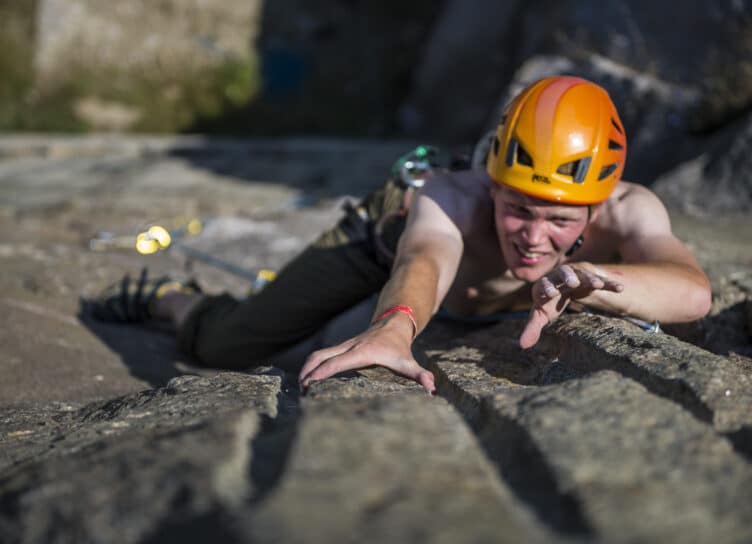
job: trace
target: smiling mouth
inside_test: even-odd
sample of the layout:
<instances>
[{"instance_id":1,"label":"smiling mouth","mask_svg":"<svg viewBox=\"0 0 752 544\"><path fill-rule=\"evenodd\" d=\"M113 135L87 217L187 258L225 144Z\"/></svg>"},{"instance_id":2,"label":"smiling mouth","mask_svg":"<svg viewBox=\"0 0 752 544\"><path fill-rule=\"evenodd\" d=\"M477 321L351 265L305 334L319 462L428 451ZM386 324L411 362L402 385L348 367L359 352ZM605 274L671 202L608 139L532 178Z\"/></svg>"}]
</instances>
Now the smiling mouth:
<instances>
[{"instance_id":1,"label":"smiling mouth","mask_svg":"<svg viewBox=\"0 0 752 544\"><path fill-rule=\"evenodd\" d=\"M518 254L526 264L530 264L535 263L539 261L545 257L548 253L540 252L526 251L521 248L517 244L513 244L514 247Z\"/></svg>"}]
</instances>

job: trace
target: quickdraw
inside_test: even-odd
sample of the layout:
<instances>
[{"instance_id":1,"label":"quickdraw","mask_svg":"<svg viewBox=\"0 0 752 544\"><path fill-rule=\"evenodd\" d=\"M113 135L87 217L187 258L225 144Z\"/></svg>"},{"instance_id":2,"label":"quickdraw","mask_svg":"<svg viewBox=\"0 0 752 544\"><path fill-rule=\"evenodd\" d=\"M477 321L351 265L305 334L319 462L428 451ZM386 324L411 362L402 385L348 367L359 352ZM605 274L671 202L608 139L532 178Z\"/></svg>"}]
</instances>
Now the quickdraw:
<instances>
[{"instance_id":1,"label":"quickdraw","mask_svg":"<svg viewBox=\"0 0 752 544\"><path fill-rule=\"evenodd\" d=\"M439 150L434 146L420 145L397 160L392 168L392 177L403 187L404 191L402 202L398 210L382 216L374 226L374 242L379 253L386 261L391 262L394 258L394 252L385 245L383 238L385 227L390 221L406 217L410 207L414 193L425 185L426 180L435 174L436 170L440 168L438 162Z\"/></svg>"}]
</instances>

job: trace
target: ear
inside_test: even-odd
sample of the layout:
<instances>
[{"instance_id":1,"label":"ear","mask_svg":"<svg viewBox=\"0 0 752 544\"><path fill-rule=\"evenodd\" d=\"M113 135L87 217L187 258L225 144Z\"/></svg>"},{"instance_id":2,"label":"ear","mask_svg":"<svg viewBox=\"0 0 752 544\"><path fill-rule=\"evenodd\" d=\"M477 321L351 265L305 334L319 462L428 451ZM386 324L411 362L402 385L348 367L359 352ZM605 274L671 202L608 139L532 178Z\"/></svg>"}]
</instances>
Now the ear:
<instances>
[{"instance_id":1,"label":"ear","mask_svg":"<svg viewBox=\"0 0 752 544\"><path fill-rule=\"evenodd\" d=\"M593 223L599 215L603 207L603 203L594 204L589 206L589 213L588 224Z\"/></svg>"}]
</instances>

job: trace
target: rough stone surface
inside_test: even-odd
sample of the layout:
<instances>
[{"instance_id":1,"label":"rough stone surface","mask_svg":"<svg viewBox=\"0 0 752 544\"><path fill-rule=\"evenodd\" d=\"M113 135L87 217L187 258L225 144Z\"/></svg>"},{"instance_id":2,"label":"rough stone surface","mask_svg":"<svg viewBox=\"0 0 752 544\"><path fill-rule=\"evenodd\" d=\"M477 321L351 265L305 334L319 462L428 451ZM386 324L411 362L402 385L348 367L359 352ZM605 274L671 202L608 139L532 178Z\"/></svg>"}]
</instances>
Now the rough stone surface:
<instances>
[{"instance_id":1,"label":"rough stone surface","mask_svg":"<svg viewBox=\"0 0 752 544\"><path fill-rule=\"evenodd\" d=\"M638 382L653 393L678 403L697 418L711 425L719 433L727 435L739 452L752 459L752 377L748 368L729 358L718 356L685 343L670 335L647 333L626 320L589 315L569 315L561 318L545 330L541 341L535 349L527 352L520 350L517 343L523 321L509 321L471 334L462 338L463 345L448 344L453 349L442 356L476 361L489 374L520 385L548 385L587 375L600 370L612 370ZM435 342L433 333L426 342ZM499 354L493 358L490 353Z\"/></svg>"},{"instance_id":2,"label":"rough stone surface","mask_svg":"<svg viewBox=\"0 0 752 544\"><path fill-rule=\"evenodd\" d=\"M706 540L711 538L726 542L743 541L751 536L744 505L750 504L749 483L752 471L748 458L734 450L735 445L694 412L692 407L636 382L614 359L608 348L575 358L570 350L557 358L542 353L520 358L508 337L509 328L469 335L455 342L459 346L430 356L442 393L466 416L506 482L536 511L542 522L562 533L617 542Z\"/></svg>"},{"instance_id":3,"label":"rough stone surface","mask_svg":"<svg viewBox=\"0 0 752 544\"><path fill-rule=\"evenodd\" d=\"M544 542L553 537L540 528L500 482L460 415L443 399L429 397L418 386L395 383L388 375L385 382L359 378L336 380L315 386L305 400L296 440L286 471L278 487L247 521L253 536L263 541L304 542L309 534L324 542L380 542L405 540L439 542Z\"/></svg>"},{"instance_id":4,"label":"rough stone surface","mask_svg":"<svg viewBox=\"0 0 752 544\"><path fill-rule=\"evenodd\" d=\"M0 139L0 368L0 533L4 542L146 542L222 540L228 542L424 541L429 542L597 542L688 541L747 542L750 538L752 347L746 321L752 290L748 222L699 222L681 214L673 216L676 235L690 244L713 282L714 312L696 325L670 327L672 333L711 351L705 351L669 335L650 335L624 320L567 315L548 328L539 347L522 353L516 344L523 322L515 319L484 327L436 320L419 338L415 354L438 375L439 397L429 397L416 385L379 368L354 372L313 386L306 397L298 397L296 377L268 367L248 374L208 371L191 366L164 331L95 323L81 313L78 299L145 265L152 271L194 275L207 290L246 294L249 281L175 251L140 257L131 249L92 253L88 241L100 230L131 236L148 225L186 215L202 217L205 230L180 242L247 270L259 266L278 267L339 217L343 194L363 195L382 181L395 158L410 147L409 143L207 140L200 138L82 138L7 137ZM366 174L354 180L353 169Z\"/></svg>"},{"instance_id":5,"label":"rough stone surface","mask_svg":"<svg viewBox=\"0 0 752 544\"><path fill-rule=\"evenodd\" d=\"M752 458L752 444L748 441L752 433L752 376L730 360L699 350L668 335L646 333L628 323L594 316L585 316L577 319L563 320L551 327L543 349L561 359L581 362L595 361L607 368L612 368L638 381L655 393L680 403L697 417L712 423L717 432L740 436L738 447ZM595 353L608 354L599 357Z\"/></svg>"},{"instance_id":6,"label":"rough stone surface","mask_svg":"<svg viewBox=\"0 0 752 544\"><path fill-rule=\"evenodd\" d=\"M752 204L752 160L747 151L752 140L752 115L748 114L710 138L703 139L701 148L692 158L680 164L655 181L655 190L669 206L703 217L709 216L720 211L747 212Z\"/></svg>"},{"instance_id":7,"label":"rough stone surface","mask_svg":"<svg viewBox=\"0 0 752 544\"><path fill-rule=\"evenodd\" d=\"M16 415L7 412L3 418L3 435L0 442L4 460L10 456L13 464L4 466L0 474L0 526L6 542L91 541L145 542L164 534L206 530L206 525L219 521L222 511L234 508L257 492L247 473L253 458L252 444L261 429L263 419L278 416L278 395L282 395L280 374L252 376L226 373L207 378L188 376L174 379L164 389L152 390L60 414L50 422L43 412L35 423L24 421L24 429L9 430L20 425Z\"/></svg>"},{"instance_id":8,"label":"rough stone surface","mask_svg":"<svg viewBox=\"0 0 752 544\"><path fill-rule=\"evenodd\" d=\"M534 387L498 383L480 390L478 430L490 457L500 465L502 474L512 487L525 494L544 521L568 533L593 536L607 541L622 542L649 540L678 542L696 538L701 541L711 538L730 543L750 537L750 530L742 504L749 504L749 481L752 475L749 464L733 451L730 444L678 406L654 396L631 380L610 371L601 371L585 378L573 379L554 386ZM464 384L462 394L478 394L479 390L467 389ZM454 369L460 375L465 369Z\"/></svg>"}]
</instances>

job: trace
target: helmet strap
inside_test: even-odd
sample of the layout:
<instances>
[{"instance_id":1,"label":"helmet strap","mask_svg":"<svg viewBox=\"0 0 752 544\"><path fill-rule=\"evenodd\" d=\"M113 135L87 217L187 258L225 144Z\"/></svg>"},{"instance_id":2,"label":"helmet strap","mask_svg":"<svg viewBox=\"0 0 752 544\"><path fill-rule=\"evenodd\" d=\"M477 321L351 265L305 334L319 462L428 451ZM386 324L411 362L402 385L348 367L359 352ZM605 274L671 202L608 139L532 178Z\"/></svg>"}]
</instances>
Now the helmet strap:
<instances>
[{"instance_id":1,"label":"helmet strap","mask_svg":"<svg viewBox=\"0 0 752 544\"><path fill-rule=\"evenodd\" d=\"M583 245L584 241L584 236L581 234L574 242L573 244L566 253L565 252L566 257L570 257L577 249Z\"/></svg>"},{"instance_id":2,"label":"helmet strap","mask_svg":"<svg viewBox=\"0 0 752 544\"><path fill-rule=\"evenodd\" d=\"M582 246L584 242L584 235L580 234L565 254L566 257L570 257L574 252ZM593 205L588 205L588 224L592 217L593 209Z\"/></svg>"}]
</instances>

